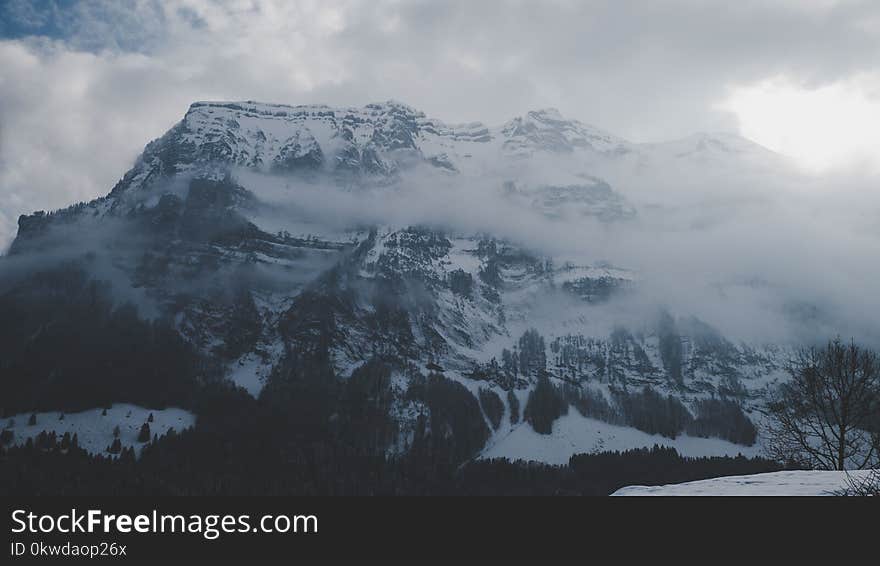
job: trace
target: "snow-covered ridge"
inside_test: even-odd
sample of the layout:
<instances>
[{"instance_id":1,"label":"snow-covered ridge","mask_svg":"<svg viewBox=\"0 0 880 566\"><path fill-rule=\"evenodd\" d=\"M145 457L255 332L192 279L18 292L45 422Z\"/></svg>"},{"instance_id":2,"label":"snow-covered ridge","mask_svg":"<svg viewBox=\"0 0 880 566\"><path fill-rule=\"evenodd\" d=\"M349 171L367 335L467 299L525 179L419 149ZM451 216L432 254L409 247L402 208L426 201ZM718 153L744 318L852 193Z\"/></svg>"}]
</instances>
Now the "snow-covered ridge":
<instances>
[{"instance_id":1,"label":"snow-covered ridge","mask_svg":"<svg viewBox=\"0 0 880 566\"><path fill-rule=\"evenodd\" d=\"M751 167L768 168L774 169L788 167L788 158L737 134L725 132L698 132L682 138L663 142L642 144L638 146L642 159L654 160L658 163L690 162L702 166L708 165L741 167L745 164Z\"/></svg>"},{"instance_id":2,"label":"snow-covered ridge","mask_svg":"<svg viewBox=\"0 0 880 566\"><path fill-rule=\"evenodd\" d=\"M424 118L425 114L401 102L390 100L379 103L372 103L362 107L333 107L322 104L290 105L286 104L265 103L251 100L246 101L198 101L191 103L189 111L191 112L199 108L213 108L243 111L267 116L282 117L309 115L322 112L336 115L353 114L379 114L391 111L397 111L418 117Z\"/></svg>"},{"instance_id":3,"label":"snow-covered ridge","mask_svg":"<svg viewBox=\"0 0 880 566\"><path fill-rule=\"evenodd\" d=\"M200 101L192 104L181 121L162 137L149 144L135 166L114 189L114 193L153 186L156 181L177 173L194 172L201 176L219 178L224 167L244 167L271 173L302 174L348 187L368 183L393 184L401 172L423 165L442 173L480 180L513 179L529 185L576 186L591 178L597 164L629 163L641 166L648 162L663 167L672 162L731 162L735 169L741 161L773 161L773 153L734 134L700 134L676 141L652 144L636 144L590 125L566 117L553 108L529 111L498 126L488 126L480 122L454 124L435 119L405 104L393 100L356 107L333 107L321 104L296 106L248 101Z\"/></svg>"},{"instance_id":4,"label":"snow-covered ridge","mask_svg":"<svg viewBox=\"0 0 880 566\"><path fill-rule=\"evenodd\" d=\"M188 124L197 128L211 122L220 123L216 118L233 119L260 119L266 124L277 122L285 123L290 135L298 127L312 128L322 123L336 134L359 142L378 141L386 142L386 149L395 149L395 146L406 141L402 138L373 140L372 135L378 132L383 133L396 127L406 128L411 135L423 134L422 139L434 135L461 141L489 141L492 137L488 128L480 122L465 124L450 124L426 117L424 113L402 103L391 100L380 103L372 103L362 107L346 107L336 108L324 105L297 105L265 104L252 101L242 102L196 102L191 105L185 117Z\"/></svg>"},{"instance_id":5,"label":"snow-covered ridge","mask_svg":"<svg viewBox=\"0 0 880 566\"><path fill-rule=\"evenodd\" d=\"M628 153L634 149L633 144L593 126L584 124L578 121L566 119L556 108L548 108L528 112L523 116L514 118L500 128L499 133L505 139L504 144L505 149L513 153L526 153L539 149L561 152L568 152L578 148L589 148L602 152Z\"/></svg>"}]
</instances>

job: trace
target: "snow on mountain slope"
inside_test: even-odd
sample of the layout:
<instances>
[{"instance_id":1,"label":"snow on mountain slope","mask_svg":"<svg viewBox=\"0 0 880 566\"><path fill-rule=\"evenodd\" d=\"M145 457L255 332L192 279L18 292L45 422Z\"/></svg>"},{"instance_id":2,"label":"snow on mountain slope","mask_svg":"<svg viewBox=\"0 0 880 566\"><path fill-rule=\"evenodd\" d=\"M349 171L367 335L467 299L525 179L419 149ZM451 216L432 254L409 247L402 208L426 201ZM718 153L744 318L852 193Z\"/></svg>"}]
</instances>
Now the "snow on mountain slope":
<instances>
[{"instance_id":1,"label":"snow on mountain slope","mask_svg":"<svg viewBox=\"0 0 880 566\"><path fill-rule=\"evenodd\" d=\"M151 435L163 436L173 429L180 432L195 425L195 415L179 408L151 409L121 402L105 409L99 408L73 413L64 414L57 412L43 412L32 414L18 414L4 419L3 429L13 431L13 443L18 445L26 443L28 439L35 439L41 432L54 433L60 438L69 432L71 438L75 433L78 438L78 446L92 454L108 454L107 450L114 441L114 428L119 427L119 438L122 448L133 447L137 456L145 444L137 441L143 423L149 425ZM35 415L35 424L29 424L32 415ZM149 415L153 415L153 421L148 423Z\"/></svg>"},{"instance_id":2,"label":"snow on mountain slope","mask_svg":"<svg viewBox=\"0 0 880 566\"><path fill-rule=\"evenodd\" d=\"M726 157L734 156L768 164L775 160L781 162L784 157L758 144L738 135L724 132L700 132L678 140L641 145L642 149L649 153L654 153L659 159L688 159L697 161L720 160Z\"/></svg>"},{"instance_id":3,"label":"snow on mountain slope","mask_svg":"<svg viewBox=\"0 0 880 566\"><path fill-rule=\"evenodd\" d=\"M574 120L569 120L564 117L553 107L529 112L506 123L500 129L500 133L505 139L502 147L512 155L526 156L540 150L556 152L570 152L576 149L589 149L603 153L626 153L633 150L633 144L597 128Z\"/></svg>"},{"instance_id":4,"label":"snow on mountain slope","mask_svg":"<svg viewBox=\"0 0 880 566\"><path fill-rule=\"evenodd\" d=\"M141 310L172 321L176 330L210 362L210 370L257 397L276 372L299 353L325 349L334 374L345 380L370 359L380 358L393 366L395 416L402 430L411 430L423 411L406 386L416 372L441 373L476 395L482 387L494 391L505 411L504 424L494 427L483 455L561 462L577 451L614 450L665 443L688 455L757 454L759 445L741 430L725 431L711 420L712 401L749 422L758 421L767 390L783 377L784 345L733 340L698 319L634 301L645 280L639 271L598 258L608 226L620 226L622 235L643 212L616 183L596 174L604 166L626 169L661 168L673 163L736 169L762 150L737 137L713 135L649 146L631 143L547 109L529 112L498 127L445 124L396 101L355 108L274 105L251 102L196 102L168 133L148 145L134 166L106 197L59 212L22 217L13 255L22 256L75 241L104 278L138 298ZM574 408L555 422L551 434L537 434L529 423L509 424L515 398L523 411L540 378L555 386L594 394L617 413L602 420L581 417ZM697 422L676 422L675 440L623 425L639 419L622 413L624 404L648 389Z\"/></svg>"},{"instance_id":5,"label":"snow on mountain slope","mask_svg":"<svg viewBox=\"0 0 880 566\"><path fill-rule=\"evenodd\" d=\"M451 125L429 117L405 104L391 101L354 108L335 108L319 105L292 106L246 102L193 102L182 120L161 137L148 145L133 167L115 186L108 197L88 204L90 216L121 215L139 207L155 208L162 193L185 194L186 179L194 177L220 181L233 169L285 176L300 185L318 187L329 185L346 189L397 186L402 190L433 175L478 187L494 187L498 195L555 219L588 216L607 221L631 219L638 213L628 196L632 177L620 172L635 173L653 183L659 171L688 163L687 177L699 177L714 170L743 173L744 166L775 163L775 154L733 134L700 134L679 141L656 144L636 144L567 117L552 109L531 111L494 128L478 123ZM20 220L19 236L37 230L45 221L36 215ZM292 230L275 220L265 224L270 231L277 227L298 235L309 219L302 219ZM401 177L407 171L415 171L414 178Z\"/></svg>"},{"instance_id":6,"label":"snow on mountain slope","mask_svg":"<svg viewBox=\"0 0 880 566\"><path fill-rule=\"evenodd\" d=\"M612 496L834 496L847 488L849 478L853 478L856 482L864 480L871 474L871 470L856 470L848 472L836 471L785 471L750 475L722 477L684 483L659 486L630 486L619 489Z\"/></svg>"},{"instance_id":7,"label":"snow on mountain slope","mask_svg":"<svg viewBox=\"0 0 880 566\"><path fill-rule=\"evenodd\" d=\"M740 454L749 457L761 455L760 446L744 446L720 439L692 437L685 434L673 439L655 434L648 434L630 427L614 425L582 416L572 408L569 413L553 422L552 435L537 434L527 423L522 423L503 434L496 435L479 457L486 459L503 458L514 460L536 461L554 465L566 465L572 455L610 451L623 451L636 448L650 448L656 445L675 448L681 456L689 457L736 456Z\"/></svg>"},{"instance_id":8,"label":"snow on mountain slope","mask_svg":"<svg viewBox=\"0 0 880 566\"><path fill-rule=\"evenodd\" d=\"M197 102L192 105L183 120L164 136L147 147L142 158L115 190L147 186L158 176L189 171L217 162L268 171L310 173L331 172L380 178L392 175L402 167L415 162L426 163L445 170L456 170L445 150L457 148L461 154L469 154L471 146L489 143L494 139L489 130L480 124L452 126L426 118L424 114L400 103L391 101L360 108L332 108L324 106L295 106L273 105L250 102Z\"/></svg>"},{"instance_id":9,"label":"snow on mountain slope","mask_svg":"<svg viewBox=\"0 0 880 566\"><path fill-rule=\"evenodd\" d=\"M779 156L734 134L698 134L682 140L653 144L635 144L581 122L565 118L555 108L532 111L493 128L479 123L449 125L401 103L390 101L357 108L333 108L319 105L292 106L242 102L197 102L191 105L183 120L162 137L148 145L138 163L113 190L115 194L133 187L147 188L167 175L210 169L218 163L245 167L260 171L311 176L331 173L335 182L347 186L369 182L384 184L412 166L423 165L443 173L475 177L496 177L499 183L513 180L519 189L547 187L602 186L604 191L612 187L592 176L597 165L623 163L628 167L665 167L680 161L706 166L735 168L745 162L770 164ZM573 197L582 200L583 189ZM554 199L565 195L556 189ZM600 195L592 188L593 199Z\"/></svg>"}]
</instances>

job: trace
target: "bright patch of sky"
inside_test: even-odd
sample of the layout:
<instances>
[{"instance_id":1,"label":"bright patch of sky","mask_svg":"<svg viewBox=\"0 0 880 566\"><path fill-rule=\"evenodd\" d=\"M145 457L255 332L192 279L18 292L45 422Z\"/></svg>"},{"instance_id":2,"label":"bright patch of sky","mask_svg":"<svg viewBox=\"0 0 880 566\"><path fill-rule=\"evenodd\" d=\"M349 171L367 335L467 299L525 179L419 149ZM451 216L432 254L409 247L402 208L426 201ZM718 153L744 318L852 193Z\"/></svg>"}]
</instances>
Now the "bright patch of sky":
<instances>
[{"instance_id":1,"label":"bright patch of sky","mask_svg":"<svg viewBox=\"0 0 880 566\"><path fill-rule=\"evenodd\" d=\"M773 150L790 156L807 171L816 172L845 169L861 169L877 173L880 169L880 128L869 126L880 124L880 74L873 77L865 75L817 87L804 87L784 78L777 78L734 89L729 98L719 106L736 114L743 135Z\"/></svg>"}]
</instances>

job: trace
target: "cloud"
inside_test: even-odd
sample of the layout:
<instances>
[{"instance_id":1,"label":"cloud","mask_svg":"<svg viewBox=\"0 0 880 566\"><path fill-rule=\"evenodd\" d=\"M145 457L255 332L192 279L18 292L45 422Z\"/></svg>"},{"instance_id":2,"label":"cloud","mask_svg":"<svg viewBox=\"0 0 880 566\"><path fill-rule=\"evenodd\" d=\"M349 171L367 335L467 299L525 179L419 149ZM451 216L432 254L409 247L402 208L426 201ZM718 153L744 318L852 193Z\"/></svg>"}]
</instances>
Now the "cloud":
<instances>
[{"instance_id":1,"label":"cloud","mask_svg":"<svg viewBox=\"0 0 880 566\"><path fill-rule=\"evenodd\" d=\"M880 197L857 178L833 177L834 193L802 186L819 181L809 177L752 177L744 169L738 178L717 178L706 167L677 170L665 163L641 176L606 170L618 188L641 204L637 218L609 223L587 216L548 217L526 203L507 198L502 188L504 175L462 179L422 170L405 174L399 188L353 191L240 169L236 178L266 205L252 220L270 232L285 229L297 235L342 231L354 225L434 226L460 234L488 233L524 247L539 257L551 257L558 267L566 260L578 265L611 264L634 271L639 291L598 314L591 306L584 315L590 326L598 315L613 320L643 320L663 305L679 316L696 316L721 331L729 339L757 343L821 341L839 334L874 345L880 344L876 313L880 311L880 299L874 291L880 268L872 259L880 248L880 231L875 220L880 213ZM539 178L554 166L541 161L530 163L539 169L520 176ZM653 206L645 206L659 186L664 199ZM577 318L577 307L569 304L567 318ZM685 175L694 186L680 186Z\"/></svg>"},{"instance_id":2,"label":"cloud","mask_svg":"<svg viewBox=\"0 0 880 566\"><path fill-rule=\"evenodd\" d=\"M264 1L155 0L56 2L13 1L3 5L0 53L0 247L17 215L39 208L55 208L104 194L131 164L143 146L181 118L190 101L208 99L250 99L297 104L314 102L359 106L375 100L400 99L442 120L499 123L530 108L553 106L574 117L638 141L678 137L695 130L736 129L736 116L716 107L735 88L782 75L808 88L818 88L874 69L880 55L880 5L870 0L802 2L795 0L716 2L681 0L642 2L607 0L535 3L515 0L430 2L418 0Z\"/></svg>"}]
</instances>

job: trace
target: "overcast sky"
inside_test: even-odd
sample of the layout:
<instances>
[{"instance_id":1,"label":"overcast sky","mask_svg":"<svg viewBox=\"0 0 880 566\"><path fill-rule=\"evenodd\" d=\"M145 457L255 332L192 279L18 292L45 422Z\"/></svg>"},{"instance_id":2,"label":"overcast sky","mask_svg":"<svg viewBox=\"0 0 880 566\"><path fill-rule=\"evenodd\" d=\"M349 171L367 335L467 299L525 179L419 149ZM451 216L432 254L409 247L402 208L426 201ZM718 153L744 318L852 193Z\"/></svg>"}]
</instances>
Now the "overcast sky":
<instances>
[{"instance_id":1,"label":"overcast sky","mask_svg":"<svg viewBox=\"0 0 880 566\"><path fill-rule=\"evenodd\" d=\"M591 123L634 141L656 141L708 130L736 131L819 169L838 167L876 167L880 161L880 3L875 0L633 0L532 2L495 0L409 1L387 0L315 1L187 0L149 1L89 0L84 2L0 0L0 249L12 235L17 215L37 209L52 209L107 193L148 141L160 135L182 117L192 100L246 99L295 104L358 105L395 98L448 122L479 120L494 125L533 108L553 106L567 116Z\"/></svg>"}]
</instances>

